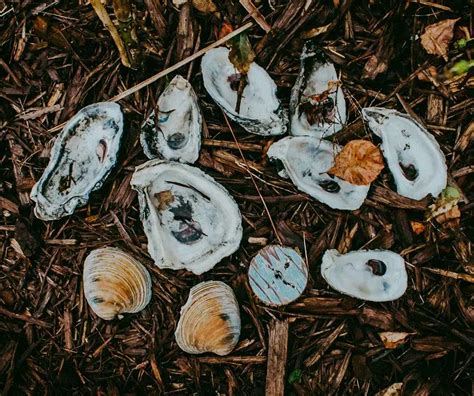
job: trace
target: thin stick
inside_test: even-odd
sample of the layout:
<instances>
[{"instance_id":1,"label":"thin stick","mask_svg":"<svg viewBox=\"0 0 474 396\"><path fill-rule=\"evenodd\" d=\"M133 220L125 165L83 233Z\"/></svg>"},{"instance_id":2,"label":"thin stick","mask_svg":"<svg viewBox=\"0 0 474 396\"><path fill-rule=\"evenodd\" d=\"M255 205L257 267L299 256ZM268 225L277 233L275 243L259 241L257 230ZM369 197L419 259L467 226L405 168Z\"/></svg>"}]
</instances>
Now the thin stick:
<instances>
[{"instance_id":1,"label":"thin stick","mask_svg":"<svg viewBox=\"0 0 474 396\"><path fill-rule=\"evenodd\" d=\"M226 123L230 130L234 140L238 148L240 154L243 160L247 170L259 196L262 203L270 221L271 225L276 237L281 245L282 241L276 228L272 218L270 212L262 195L254 179L254 177L249 167L241 149L238 141L231 126L225 113L223 113Z\"/></svg>"},{"instance_id":2,"label":"thin stick","mask_svg":"<svg viewBox=\"0 0 474 396\"><path fill-rule=\"evenodd\" d=\"M260 12L257 7L253 4L251 0L239 0L240 4L244 7L249 14L262 29L267 33L271 30L271 26L267 23L264 17Z\"/></svg>"},{"instance_id":3,"label":"thin stick","mask_svg":"<svg viewBox=\"0 0 474 396\"><path fill-rule=\"evenodd\" d=\"M193 61L206 53L213 48L217 47L246 30L254 26L254 22L250 21L244 25L225 36L208 46L202 49L170 67L160 72L136 85L128 89L108 100L110 102L116 102L123 99L132 94L153 83L163 77L171 73L185 65ZM65 122L50 129L48 132L55 132L61 130L67 122Z\"/></svg>"}]
</instances>

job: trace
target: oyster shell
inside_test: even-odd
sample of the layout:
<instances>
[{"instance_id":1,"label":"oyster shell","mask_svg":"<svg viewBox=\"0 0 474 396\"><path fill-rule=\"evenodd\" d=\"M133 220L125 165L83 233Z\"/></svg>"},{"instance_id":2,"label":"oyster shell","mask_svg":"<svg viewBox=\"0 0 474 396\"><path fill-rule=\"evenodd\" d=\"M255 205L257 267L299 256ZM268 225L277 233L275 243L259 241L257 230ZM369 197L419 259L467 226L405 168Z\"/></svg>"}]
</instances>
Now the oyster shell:
<instances>
[{"instance_id":1,"label":"oyster shell","mask_svg":"<svg viewBox=\"0 0 474 396\"><path fill-rule=\"evenodd\" d=\"M302 50L300 72L291 93L290 106L291 134L295 136L304 135L314 136L320 139L331 135L339 131L346 122L346 105L344 95L339 83L337 74L334 66L327 58L321 50L317 49L314 43L307 42Z\"/></svg>"},{"instance_id":2,"label":"oyster shell","mask_svg":"<svg viewBox=\"0 0 474 396\"><path fill-rule=\"evenodd\" d=\"M344 294L364 300L379 302L395 300L403 295L407 287L407 275L404 263L404 259L399 255L391 251L385 250L362 250L350 252L346 254L340 254L336 249L326 250L322 260L321 274L331 287Z\"/></svg>"},{"instance_id":3,"label":"oyster shell","mask_svg":"<svg viewBox=\"0 0 474 396\"><path fill-rule=\"evenodd\" d=\"M307 193L319 201L335 209L350 210L358 209L363 203L367 195L370 185L357 186L326 173L333 165L335 155L340 151L341 147L324 140L309 136L302 136L294 137L290 136L282 139L270 146L267 155L271 160L280 160L284 168L279 174L283 177L289 177L299 190Z\"/></svg>"},{"instance_id":4,"label":"oyster shell","mask_svg":"<svg viewBox=\"0 0 474 396\"><path fill-rule=\"evenodd\" d=\"M77 207L83 206L88 202L89 194L100 187L117 161L117 155L123 130L123 116L119 104L103 102L90 105L83 108L68 122L56 140L52 149L49 163L43 174L31 191L31 199L36 202L35 215L41 220L55 220L67 215L71 215Z\"/></svg>"},{"instance_id":5,"label":"oyster shell","mask_svg":"<svg viewBox=\"0 0 474 396\"><path fill-rule=\"evenodd\" d=\"M148 240L148 251L158 267L177 269L185 268L196 274L200 274L213 268L220 260L236 251L239 246L242 236L241 216L237 204L225 189L213 179L197 168L183 164L158 160L151 160L137 168L131 180L132 188L138 191L141 217Z\"/></svg>"},{"instance_id":6,"label":"oyster shell","mask_svg":"<svg viewBox=\"0 0 474 396\"><path fill-rule=\"evenodd\" d=\"M263 248L258 253L251 261L248 273L249 281L252 290L259 300L268 305L275 306L285 305L297 299L302 293L306 286L308 278L308 269L302 257L294 250L290 248L277 245L271 245Z\"/></svg>"},{"instance_id":7,"label":"oyster shell","mask_svg":"<svg viewBox=\"0 0 474 396\"><path fill-rule=\"evenodd\" d=\"M175 338L178 345L183 351L192 354L211 352L221 356L229 354L238 342L241 328L239 306L233 291L228 285L219 281L209 281L200 283L192 288L187 302L181 309L181 315L175 333Z\"/></svg>"},{"instance_id":8,"label":"oyster shell","mask_svg":"<svg viewBox=\"0 0 474 396\"><path fill-rule=\"evenodd\" d=\"M447 172L446 159L437 142L430 133L410 116L391 109L372 107L362 109L363 117L372 131L382 139L382 150L395 181L398 194L414 199L419 200L429 194L436 198L447 185Z\"/></svg>"},{"instance_id":9,"label":"oyster shell","mask_svg":"<svg viewBox=\"0 0 474 396\"><path fill-rule=\"evenodd\" d=\"M87 301L93 311L101 318L105 320L111 320L123 313L135 313L144 309L151 299L152 292L150 275L144 266L131 256L117 248L106 247L94 250L87 256L84 265L83 275L84 293Z\"/></svg>"},{"instance_id":10,"label":"oyster shell","mask_svg":"<svg viewBox=\"0 0 474 396\"><path fill-rule=\"evenodd\" d=\"M267 136L272 135L279 135L286 132L288 119L287 115L276 95L277 87L266 71L254 62L250 66L247 76L247 83L243 91L241 101L239 114L236 110L238 95L237 91L240 75L229 60L229 49L222 47L209 50L204 56L201 64L204 86L209 94L231 119L237 122L250 133Z\"/></svg>"},{"instance_id":11,"label":"oyster shell","mask_svg":"<svg viewBox=\"0 0 474 396\"><path fill-rule=\"evenodd\" d=\"M157 105L158 116L153 112L143 124L140 139L145 155L150 159L160 158L170 160L176 160L182 162L194 163L198 159L201 141L201 132L202 124L201 115L196 95L190 83L183 77L177 74L159 97Z\"/></svg>"}]
</instances>

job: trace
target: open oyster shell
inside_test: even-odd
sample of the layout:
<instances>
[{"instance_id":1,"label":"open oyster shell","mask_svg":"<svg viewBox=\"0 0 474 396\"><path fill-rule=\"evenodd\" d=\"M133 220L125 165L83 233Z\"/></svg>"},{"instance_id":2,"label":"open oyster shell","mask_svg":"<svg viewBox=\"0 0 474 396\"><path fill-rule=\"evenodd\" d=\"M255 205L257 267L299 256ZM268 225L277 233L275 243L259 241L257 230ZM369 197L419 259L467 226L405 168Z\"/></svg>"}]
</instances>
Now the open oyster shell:
<instances>
[{"instance_id":1,"label":"open oyster shell","mask_svg":"<svg viewBox=\"0 0 474 396\"><path fill-rule=\"evenodd\" d=\"M123 313L135 313L144 309L151 299L152 292L150 275L144 266L131 256L117 248L106 247L94 250L88 255L85 261L83 273L84 293L87 301L93 311L101 318L105 320L111 320Z\"/></svg>"},{"instance_id":2,"label":"open oyster shell","mask_svg":"<svg viewBox=\"0 0 474 396\"><path fill-rule=\"evenodd\" d=\"M158 267L177 269L185 268L196 274L200 274L211 269L223 258L233 253L238 249L242 236L241 214L235 201L224 188L213 179L197 168L179 163L156 160L151 160L137 168L131 180L132 188L138 191L141 217L148 240L148 251Z\"/></svg>"},{"instance_id":3,"label":"open oyster shell","mask_svg":"<svg viewBox=\"0 0 474 396\"><path fill-rule=\"evenodd\" d=\"M337 177L333 177L325 173L333 166L335 155L340 151L341 147L324 140L308 136L301 136L295 137L291 136L282 139L270 146L267 155L271 160L280 160L285 169L278 173L283 177L289 177L299 190L307 193L319 201L335 209L350 210L358 209L363 203L367 195L370 185L364 186L354 185Z\"/></svg>"},{"instance_id":4,"label":"open oyster shell","mask_svg":"<svg viewBox=\"0 0 474 396\"><path fill-rule=\"evenodd\" d=\"M215 281L201 282L192 288L187 302L181 309L181 315L175 333L175 338L178 345L183 351L192 354L211 352L221 356L229 354L238 342L241 328L239 306L232 289L223 282Z\"/></svg>"},{"instance_id":5,"label":"open oyster shell","mask_svg":"<svg viewBox=\"0 0 474 396\"><path fill-rule=\"evenodd\" d=\"M372 107L362 109L363 117L372 131L382 139L381 147L389 168L394 178L398 193L403 196L418 200L429 194L436 198L447 185L447 172L446 159L437 142L430 133L410 116L391 109Z\"/></svg>"},{"instance_id":6,"label":"open oyster shell","mask_svg":"<svg viewBox=\"0 0 474 396\"><path fill-rule=\"evenodd\" d=\"M222 47L209 50L204 56L201 64L204 86L209 94L231 119L237 122L250 133L267 136L272 135L279 135L286 132L288 117L276 95L277 87L266 71L254 62L250 66L247 76L247 83L243 91L239 113L235 112L238 96L237 92L240 75L229 60L229 49Z\"/></svg>"},{"instance_id":7,"label":"open oyster shell","mask_svg":"<svg viewBox=\"0 0 474 396\"><path fill-rule=\"evenodd\" d=\"M279 306L288 304L298 298L302 293L306 286L308 278L308 269L302 257L294 250L290 248L277 245L269 245L260 250L252 260L248 271L249 283L254 293L260 301L271 306Z\"/></svg>"},{"instance_id":8,"label":"open oyster shell","mask_svg":"<svg viewBox=\"0 0 474 396\"><path fill-rule=\"evenodd\" d=\"M198 159L201 141L201 134L202 122L197 97L190 83L178 74L170 83L159 97L157 107L158 114L152 113L142 126L140 138L145 154L149 159L158 158L183 162L193 163Z\"/></svg>"},{"instance_id":9,"label":"open oyster shell","mask_svg":"<svg viewBox=\"0 0 474 396\"><path fill-rule=\"evenodd\" d=\"M57 138L52 149L49 163L43 174L31 191L31 199L36 202L35 215L41 220L55 220L73 213L76 207L86 205L90 193L100 187L117 161L117 155L123 130L123 116L119 104L103 102L90 105L83 108L68 122Z\"/></svg>"},{"instance_id":10,"label":"open oyster shell","mask_svg":"<svg viewBox=\"0 0 474 396\"><path fill-rule=\"evenodd\" d=\"M393 252L386 250L362 250L350 252L346 254L340 254L336 249L326 250L322 260L321 274L331 287L341 292L350 296L365 300L379 302L395 300L403 295L407 287L407 275L404 263L404 259L399 255Z\"/></svg>"},{"instance_id":11,"label":"open oyster shell","mask_svg":"<svg viewBox=\"0 0 474 396\"><path fill-rule=\"evenodd\" d=\"M295 136L304 135L314 136L320 139L331 135L339 131L346 122L346 105L343 92L339 85L338 77L334 66L320 50L311 42L307 42L302 50L300 72L291 93L290 106L291 134Z\"/></svg>"}]
</instances>

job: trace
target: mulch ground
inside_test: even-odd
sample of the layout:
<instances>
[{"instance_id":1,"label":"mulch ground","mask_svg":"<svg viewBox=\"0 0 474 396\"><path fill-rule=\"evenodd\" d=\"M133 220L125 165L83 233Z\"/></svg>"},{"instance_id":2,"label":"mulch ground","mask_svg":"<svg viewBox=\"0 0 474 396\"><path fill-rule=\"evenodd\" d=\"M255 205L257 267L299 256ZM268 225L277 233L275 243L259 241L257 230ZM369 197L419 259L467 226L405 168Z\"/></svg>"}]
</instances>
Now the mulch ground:
<instances>
[{"instance_id":1,"label":"mulch ground","mask_svg":"<svg viewBox=\"0 0 474 396\"><path fill-rule=\"evenodd\" d=\"M243 216L244 236L240 249L204 275L157 269L148 255L136 197L129 184L134 167L146 161L138 139L139 128L173 73L120 101L128 123L120 161L105 186L91 196L89 205L58 221L42 222L34 218L28 192L46 167L53 138L58 134L50 129L67 120L83 106L112 97L216 41L222 18L236 27L253 20L237 1L217 2L221 17L175 8L169 0L164 7L159 0L135 0L133 8L142 54L141 66L135 70L123 67L112 39L87 1L0 1L0 318L0 394L204 394L252 395L277 393L272 385L282 379L286 394L309 395L349 394L372 395L394 383L403 383L404 395L469 395L472 391L474 333L471 326L474 319L471 246L473 204L472 127L472 74L446 78L444 71L454 61L471 56L471 49L450 47L448 63L423 51L418 38L428 24L449 18L460 18L457 24L473 32L469 1L304 1L254 1L272 28L267 35L256 23L248 32L260 65L266 68L278 85L281 99L287 107L290 90L297 76L304 35L313 28L327 26L314 38L340 70L349 109L349 123L334 139L342 144L353 138L375 139L362 124L360 108L371 105L390 107L415 115L426 124L446 155L450 177L464 193L460 227L446 229L433 221L419 236L413 232L409 221L422 221L430 199L415 201L398 196L387 170L373 183L365 204L358 211L335 211L297 191L290 182L280 179L264 153L274 139L248 135L235 122L230 124L245 157L244 162L221 111L204 90L198 59L176 71L189 78L198 95L205 123L202 153L198 165L226 187L235 198ZM82 289L83 260L92 248L114 245L132 253L146 265L153 277L153 300L143 312L109 322L98 319L87 306ZM199 281L222 280L233 287L241 307L242 331L239 344L229 356L191 356L181 351L174 340L174 329L190 288ZM407 263L409 286L405 296L391 303L367 303L341 295L328 287L319 274L322 253L330 247L345 251L362 248L387 248L402 254ZM284 244L297 248L307 257L311 279L302 297L289 306L275 310L261 305L250 292L246 274L249 261L262 245L277 241L276 232ZM380 332L407 332L407 340L395 349L387 349L380 338ZM288 335L288 351L282 343ZM265 198L268 215L259 195Z\"/></svg>"}]
</instances>

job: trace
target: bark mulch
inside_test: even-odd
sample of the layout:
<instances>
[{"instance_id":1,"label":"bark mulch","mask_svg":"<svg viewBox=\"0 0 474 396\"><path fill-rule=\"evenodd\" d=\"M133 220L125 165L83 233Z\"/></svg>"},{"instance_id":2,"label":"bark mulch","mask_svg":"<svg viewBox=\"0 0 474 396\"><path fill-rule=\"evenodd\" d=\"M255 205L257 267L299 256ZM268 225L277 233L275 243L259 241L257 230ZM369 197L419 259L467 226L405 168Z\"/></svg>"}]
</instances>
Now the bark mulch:
<instances>
[{"instance_id":1,"label":"bark mulch","mask_svg":"<svg viewBox=\"0 0 474 396\"><path fill-rule=\"evenodd\" d=\"M428 24L450 18L459 18L453 44L462 26L472 33L472 17L469 1L321 0L270 0L254 1L271 29L267 34L237 1L218 1L219 15L202 13L190 6L174 7L171 1L134 0L132 9L141 55L136 71L122 66L114 42L87 1L0 0L0 301L0 394L198 394L255 395L266 394L326 395L333 394L373 395L393 384L402 383L405 395L469 395L472 391L474 331L472 244L467 237L473 233L472 152L473 74L446 77L444 70L459 59L470 59L472 47L450 47L448 63L424 51L418 38ZM274 139L248 135L236 123L227 124L222 112L204 90L198 59L119 101L126 116L127 130L119 163L103 188L92 194L89 205L58 221L42 222L33 217L29 192L47 165L52 142L60 125L86 104L107 100L216 41L222 19L237 27L253 22L247 32L257 54L256 61L273 76L285 107L299 68L299 56L305 37L312 35L340 71L349 110L349 123L334 139L341 144L355 138L375 139L362 124L360 108L369 105L391 107L417 116L435 136L447 158L450 179L463 191L460 227L446 229L435 222L427 223L424 233L414 234L410 221L422 222L430 199L415 201L398 196L386 168L372 185L366 203L357 211L335 211L299 192L290 182L281 179L264 154ZM237 200L243 217L244 235L240 249L201 277L185 271L159 270L148 256L135 193L128 184L135 167L146 160L138 139L140 124L152 110L161 91L177 72L190 80L199 97L205 123L202 152L197 165L221 182ZM153 276L153 299L143 312L108 322L98 319L89 309L82 291L83 260L91 249L105 246L121 247L141 260ZM190 288L199 281L222 280L233 287L241 307L242 333L236 349L228 356L191 356L181 351L174 340L174 329ZM362 248L385 248L401 253L407 264L409 287L402 299L388 303L368 303L342 295L329 288L318 273L323 252L331 247L344 251ZM276 241L299 249L308 260L310 281L302 297L288 307L273 309L261 305L250 292L246 272L250 259L262 246ZM399 347L389 350L381 340L380 332L410 333ZM230 127L239 141L240 153ZM106 8L115 20L111 5Z\"/></svg>"}]
</instances>

